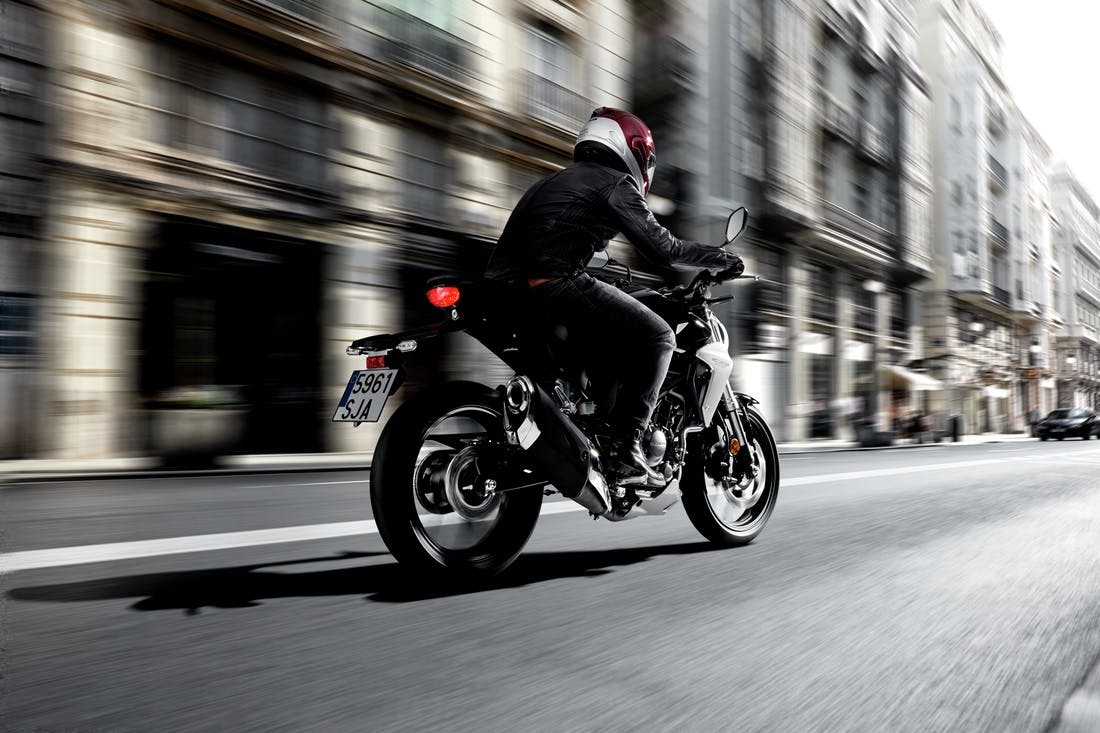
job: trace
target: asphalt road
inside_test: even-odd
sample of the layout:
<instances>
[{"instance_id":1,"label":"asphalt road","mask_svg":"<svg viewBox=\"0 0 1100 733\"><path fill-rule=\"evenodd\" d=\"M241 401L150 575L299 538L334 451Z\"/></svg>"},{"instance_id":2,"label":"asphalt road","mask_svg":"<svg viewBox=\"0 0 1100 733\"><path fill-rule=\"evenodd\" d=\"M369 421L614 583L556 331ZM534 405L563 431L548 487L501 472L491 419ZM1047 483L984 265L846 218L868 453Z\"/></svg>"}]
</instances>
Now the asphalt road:
<instances>
[{"instance_id":1,"label":"asphalt road","mask_svg":"<svg viewBox=\"0 0 1100 733\"><path fill-rule=\"evenodd\" d=\"M377 535L355 532L370 517L365 473L352 472L32 483L0 489L2 528L0 722L10 731L565 731L1025 731L1092 730L1087 680L1100 651L1100 442L1010 444L783 456L783 486L775 515L756 544L735 550L711 550L676 506L668 516L612 524L569 511L544 515L522 559L501 582L482 590L423 587L394 564ZM256 531L290 527L313 538L285 542ZM110 542L118 559L77 564ZM213 536L212 550L193 551Z\"/></svg>"}]
</instances>

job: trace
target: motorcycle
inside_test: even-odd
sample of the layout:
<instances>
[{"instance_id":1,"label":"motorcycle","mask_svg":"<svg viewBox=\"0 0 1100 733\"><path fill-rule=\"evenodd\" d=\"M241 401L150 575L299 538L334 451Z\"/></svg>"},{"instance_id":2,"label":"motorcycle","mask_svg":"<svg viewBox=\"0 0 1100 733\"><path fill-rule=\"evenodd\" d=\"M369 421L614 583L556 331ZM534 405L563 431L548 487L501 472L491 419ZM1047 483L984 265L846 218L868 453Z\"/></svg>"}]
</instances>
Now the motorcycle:
<instances>
[{"instance_id":1,"label":"motorcycle","mask_svg":"<svg viewBox=\"0 0 1100 733\"><path fill-rule=\"evenodd\" d=\"M727 547L748 544L759 535L775 507L780 480L776 442L753 397L732 390L728 332L708 306L733 296L711 298L709 288L723 279L707 270L700 271L689 284L651 289L605 273L611 259L599 251L589 264L590 273L621 288L663 317L675 331L677 347L642 442L648 462L661 479L618 475L605 459L609 436L603 417L616 389L615 375L589 375L558 333L532 331L519 308L507 307L509 293L500 285L439 276L428 281L427 299L446 315L442 322L418 329L355 340L345 353L366 357L365 369L353 371L332 420L357 424L377 421L387 400L403 383L403 364L425 339L461 329L480 341L516 372L507 383L495 389L470 381L450 381L417 393L395 410L379 437L370 469L370 495L377 528L388 549L400 563L424 571L483 577L501 572L517 558L532 533L546 496L558 492L599 518L617 522L644 515L662 515L680 500L693 526L712 543ZM726 245L744 233L748 213L740 207L727 220Z\"/></svg>"}]
</instances>

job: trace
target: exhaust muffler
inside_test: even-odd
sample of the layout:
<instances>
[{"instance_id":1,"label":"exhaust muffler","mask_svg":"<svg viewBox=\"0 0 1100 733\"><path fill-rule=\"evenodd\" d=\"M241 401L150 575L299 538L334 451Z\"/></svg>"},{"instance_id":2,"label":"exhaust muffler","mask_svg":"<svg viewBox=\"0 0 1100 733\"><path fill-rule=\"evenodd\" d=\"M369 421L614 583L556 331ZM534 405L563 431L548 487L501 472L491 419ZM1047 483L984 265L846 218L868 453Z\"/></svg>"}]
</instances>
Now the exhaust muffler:
<instances>
[{"instance_id":1,"label":"exhaust muffler","mask_svg":"<svg viewBox=\"0 0 1100 733\"><path fill-rule=\"evenodd\" d=\"M575 501L595 516L607 514L610 504L606 482L594 466L592 445L586 436L563 413L555 401L528 377L517 375L508 382L503 394L505 434L509 442L522 448L528 461L538 471L564 496Z\"/></svg>"}]
</instances>

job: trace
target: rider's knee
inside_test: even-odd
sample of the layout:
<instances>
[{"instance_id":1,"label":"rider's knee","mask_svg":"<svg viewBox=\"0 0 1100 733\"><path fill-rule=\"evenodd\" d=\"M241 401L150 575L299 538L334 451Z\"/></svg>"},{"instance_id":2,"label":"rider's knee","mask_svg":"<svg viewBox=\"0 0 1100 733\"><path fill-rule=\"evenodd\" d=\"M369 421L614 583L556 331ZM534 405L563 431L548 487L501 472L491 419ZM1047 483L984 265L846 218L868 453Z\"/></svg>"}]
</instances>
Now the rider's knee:
<instances>
[{"instance_id":1,"label":"rider's knee","mask_svg":"<svg viewBox=\"0 0 1100 733\"><path fill-rule=\"evenodd\" d=\"M654 336L654 344L662 351L672 352L676 344L674 332L670 326L662 321L661 326L656 332Z\"/></svg>"}]
</instances>

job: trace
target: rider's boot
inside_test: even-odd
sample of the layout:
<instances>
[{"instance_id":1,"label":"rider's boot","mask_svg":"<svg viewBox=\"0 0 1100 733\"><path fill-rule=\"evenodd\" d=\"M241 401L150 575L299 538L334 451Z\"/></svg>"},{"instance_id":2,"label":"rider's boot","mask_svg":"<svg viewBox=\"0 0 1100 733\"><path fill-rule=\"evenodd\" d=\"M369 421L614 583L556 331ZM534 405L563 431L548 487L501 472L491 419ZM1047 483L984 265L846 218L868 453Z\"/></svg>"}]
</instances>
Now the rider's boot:
<instances>
[{"instance_id":1,"label":"rider's boot","mask_svg":"<svg viewBox=\"0 0 1100 733\"><path fill-rule=\"evenodd\" d=\"M608 455L610 467L624 477L630 477L643 476L647 481L656 482L664 481L664 476L653 469L648 463L641 445L643 430L638 429L625 436L621 435L613 439L609 447Z\"/></svg>"}]
</instances>

